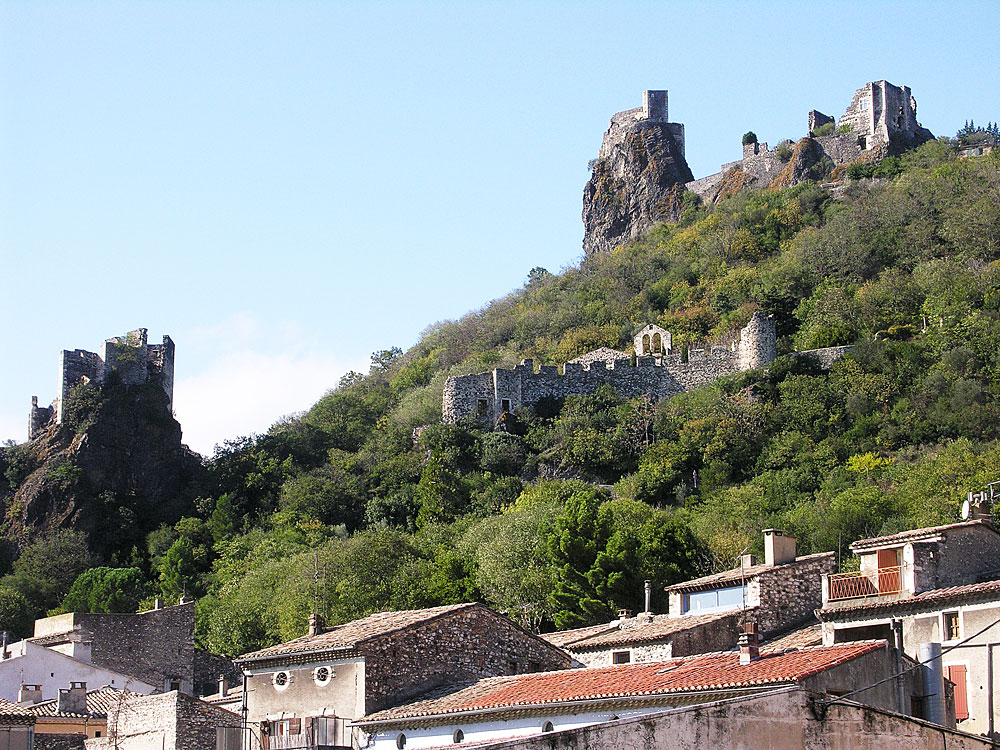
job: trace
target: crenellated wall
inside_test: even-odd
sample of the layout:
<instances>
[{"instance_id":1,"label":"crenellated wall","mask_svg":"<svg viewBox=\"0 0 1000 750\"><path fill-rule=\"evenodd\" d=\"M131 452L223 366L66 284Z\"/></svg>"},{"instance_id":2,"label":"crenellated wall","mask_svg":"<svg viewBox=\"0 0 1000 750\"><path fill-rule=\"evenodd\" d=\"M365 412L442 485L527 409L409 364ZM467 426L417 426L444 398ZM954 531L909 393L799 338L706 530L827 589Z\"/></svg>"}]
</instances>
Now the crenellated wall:
<instances>
[{"instance_id":1,"label":"crenellated wall","mask_svg":"<svg viewBox=\"0 0 1000 750\"><path fill-rule=\"evenodd\" d=\"M494 424L503 413L524 407L532 408L544 398L561 398L592 393L604 383L629 398L647 394L658 400L705 385L738 371L766 366L776 357L775 321L758 311L746 327L741 330L739 339L731 348L723 347L689 350L686 362L678 352L659 357L638 356L633 366L630 355L622 352L619 360L592 359L589 363L569 362L560 367L542 364L536 373L533 360L528 359L511 369L496 369L490 372L447 378L444 388L442 411L443 421L453 423L471 415L483 423ZM670 334L663 330L661 339L669 348Z\"/></svg>"}]
</instances>

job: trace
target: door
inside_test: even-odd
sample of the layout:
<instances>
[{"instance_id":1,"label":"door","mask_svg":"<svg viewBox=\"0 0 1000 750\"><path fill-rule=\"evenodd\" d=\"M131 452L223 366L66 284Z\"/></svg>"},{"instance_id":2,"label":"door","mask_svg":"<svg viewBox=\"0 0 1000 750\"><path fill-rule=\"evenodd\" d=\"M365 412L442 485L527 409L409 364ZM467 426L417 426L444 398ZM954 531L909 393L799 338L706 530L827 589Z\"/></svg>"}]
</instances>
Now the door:
<instances>
[{"instance_id":1,"label":"door","mask_svg":"<svg viewBox=\"0 0 1000 750\"><path fill-rule=\"evenodd\" d=\"M901 591L900 549L881 549L877 551L878 583L879 594L885 594L897 593Z\"/></svg>"}]
</instances>

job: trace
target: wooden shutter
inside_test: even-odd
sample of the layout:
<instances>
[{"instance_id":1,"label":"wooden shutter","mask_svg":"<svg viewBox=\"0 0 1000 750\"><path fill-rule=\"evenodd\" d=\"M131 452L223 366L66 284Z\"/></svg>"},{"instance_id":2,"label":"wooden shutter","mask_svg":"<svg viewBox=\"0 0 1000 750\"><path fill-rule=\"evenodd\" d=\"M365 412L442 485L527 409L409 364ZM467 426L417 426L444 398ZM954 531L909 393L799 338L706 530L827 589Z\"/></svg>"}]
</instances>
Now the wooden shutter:
<instances>
[{"instance_id":1,"label":"wooden shutter","mask_svg":"<svg viewBox=\"0 0 1000 750\"><path fill-rule=\"evenodd\" d=\"M301 734L301 718L293 718L289 720L289 735L297 735Z\"/></svg>"},{"instance_id":2,"label":"wooden shutter","mask_svg":"<svg viewBox=\"0 0 1000 750\"><path fill-rule=\"evenodd\" d=\"M949 665L947 668L947 675L949 680L954 683L954 697L956 720L961 721L969 718L966 674L967 670L966 665Z\"/></svg>"}]
</instances>

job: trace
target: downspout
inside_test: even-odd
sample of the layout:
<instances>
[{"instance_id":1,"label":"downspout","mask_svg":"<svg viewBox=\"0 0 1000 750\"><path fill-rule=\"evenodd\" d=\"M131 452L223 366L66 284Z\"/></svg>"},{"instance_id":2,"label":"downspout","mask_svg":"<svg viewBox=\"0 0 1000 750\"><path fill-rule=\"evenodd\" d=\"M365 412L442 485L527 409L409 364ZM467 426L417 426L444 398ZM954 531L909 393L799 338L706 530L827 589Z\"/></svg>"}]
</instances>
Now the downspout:
<instances>
[{"instance_id":1,"label":"downspout","mask_svg":"<svg viewBox=\"0 0 1000 750\"><path fill-rule=\"evenodd\" d=\"M895 647L895 669L897 676L897 711L903 716L909 715L905 705L905 686L902 655L903 655L903 624L901 619L892 619L892 630L894 635Z\"/></svg>"},{"instance_id":2,"label":"downspout","mask_svg":"<svg viewBox=\"0 0 1000 750\"><path fill-rule=\"evenodd\" d=\"M247 675L241 668L242 678L242 687L243 687L241 699L242 730L243 744L246 750L249 750L251 745L249 739L247 715L248 715L247 700Z\"/></svg>"},{"instance_id":3,"label":"downspout","mask_svg":"<svg viewBox=\"0 0 1000 750\"><path fill-rule=\"evenodd\" d=\"M995 740L994 695L994 681L993 650L997 643L989 643L987 646L987 680L988 736L991 740Z\"/></svg>"}]
</instances>

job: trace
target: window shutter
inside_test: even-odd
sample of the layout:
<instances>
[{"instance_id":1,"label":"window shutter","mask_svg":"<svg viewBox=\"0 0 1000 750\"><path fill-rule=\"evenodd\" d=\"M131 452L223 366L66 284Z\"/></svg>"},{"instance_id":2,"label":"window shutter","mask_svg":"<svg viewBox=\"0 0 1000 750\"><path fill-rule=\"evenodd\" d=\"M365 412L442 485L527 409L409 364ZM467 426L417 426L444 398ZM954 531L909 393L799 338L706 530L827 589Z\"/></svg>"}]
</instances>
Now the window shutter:
<instances>
[{"instance_id":1,"label":"window shutter","mask_svg":"<svg viewBox=\"0 0 1000 750\"><path fill-rule=\"evenodd\" d=\"M296 735L301 734L301 718L293 718L289 720L289 733L292 735Z\"/></svg>"},{"instance_id":2,"label":"window shutter","mask_svg":"<svg viewBox=\"0 0 1000 750\"><path fill-rule=\"evenodd\" d=\"M954 696L956 720L961 721L969 718L966 674L967 670L965 665L951 665L947 667L948 679L954 683Z\"/></svg>"}]
</instances>

